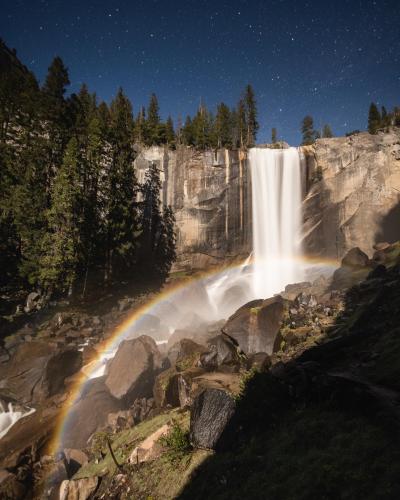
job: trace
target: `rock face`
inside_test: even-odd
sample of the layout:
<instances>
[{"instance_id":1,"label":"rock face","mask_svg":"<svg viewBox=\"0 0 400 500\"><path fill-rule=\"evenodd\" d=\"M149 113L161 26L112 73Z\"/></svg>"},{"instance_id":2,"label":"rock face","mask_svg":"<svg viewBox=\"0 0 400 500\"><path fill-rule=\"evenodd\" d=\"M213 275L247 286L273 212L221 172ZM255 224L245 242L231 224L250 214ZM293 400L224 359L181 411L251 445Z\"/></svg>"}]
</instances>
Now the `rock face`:
<instances>
[{"instance_id":1,"label":"rock face","mask_svg":"<svg viewBox=\"0 0 400 500\"><path fill-rule=\"evenodd\" d=\"M261 352L272 353L276 337L281 325L284 309L283 300L279 295L266 300L257 300L249 302L236 311L228 320L222 330L236 340L244 353L254 353Z\"/></svg>"},{"instance_id":2,"label":"rock face","mask_svg":"<svg viewBox=\"0 0 400 500\"><path fill-rule=\"evenodd\" d=\"M223 390L215 389L205 389L195 400L191 409L190 432L191 440L194 446L201 448L212 449L216 448L223 432L233 415L235 408L235 403L233 398Z\"/></svg>"},{"instance_id":3,"label":"rock face","mask_svg":"<svg viewBox=\"0 0 400 500\"><path fill-rule=\"evenodd\" d=\"M138 397L151 396L155 377L162 367L162 359L155 342L152 338L143 335L133 340L126 340L121 343L115 356L111 361L108 368L108 372L105 383L112 396L118 399L123 399L128 403L132 402Z\"/></svg>"},{"instance_id":4,"label":"rock face","mask_svg":"<svg viewBox=\"0 0 400 500\"><path fill-rule=\"evenodd\" d=\"M400 216L399 192L400 188L400 128L388 132L375 135L362 133L351 136L317 140L315 145L301 148L307 162L303 181L304 195L304 249L307 254L339 259L351 248L358 247L366 253L375 242L387 241L391 243L400 239L400 226L397 222ZM163 147L151 147L140 151L135 161L139 181L143 181L146 170L153 161L159 166L163 183L162 192L163 202L172 206L175 214L177 227L177 250L178 258L174 269L201 269L249 255L252 247L251 217L251 178L246 152L222 150L201 152L182 146L175 151L169 151Z\"/></svg>"},{"instance_id":5,"label":"rock face","mask_svg":"<svg viewBox=\"0 0 400 500\"><path fill-rule=\"evenodd\" d=\"M373 135L362 133L351 136L317 140L314 147L303 148L307 158L309 191L304 201L304 245L306 253L339 259L351 248L358 247L364 252L369 252L374 243L386 241L390 243L400 239L400 205L399 201L400 179L400 128L387 133L380 133Z\"/></svg>"},{"instance_id":6,"label":"rock face","mask_svg":"<svg viewBox=\"0 0 400 500\"><path fill-rule=\"evenodd\" d=\"M203 269L240 256L247 256L251 248L251 193L249 173L243 152L223 150L199 152L191 148L181 147L174 151L161 147L152 147L140 151L135 161L139 181L143 182L146 170L153 161L160 167L163 186L162 198L164 203L171 205L175 213L177 228L177 249L178 259L175 269Z\"/></svg>"}]
</instances>

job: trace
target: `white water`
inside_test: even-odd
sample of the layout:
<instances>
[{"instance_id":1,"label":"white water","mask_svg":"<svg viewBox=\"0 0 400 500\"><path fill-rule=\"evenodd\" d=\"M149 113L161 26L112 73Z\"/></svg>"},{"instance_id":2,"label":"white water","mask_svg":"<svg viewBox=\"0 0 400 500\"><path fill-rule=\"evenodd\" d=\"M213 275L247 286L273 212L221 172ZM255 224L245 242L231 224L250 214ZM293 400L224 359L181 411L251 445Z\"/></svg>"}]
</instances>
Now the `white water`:
<instances>
[{"instance_id":1,"label":"white water","mask_svg":"<svg viewBox=\"0 0 400 500\"><path fill-rule=\"evenodd\" d=\"M25 412L20 410L14 410L12 403L7 404L9 405L5 409L3 405L0 401L0 440L4 436L15 423L22 418L33 413L36 409L29 409Z\"/></svg>"},{"instance_id":2,"label":"white water","mask_svg":"<svg viewBox=\"0 0 400 500\"><path fill-rule=\"evenodd\" d=\"M301 163L299 150L295 147L281 150L258 148L252 148L249 153L249 160L251 172L252 192L253 246L253 285L255 295L260 298L266 298L282 291L287 284L302 281L303 277L302 267L298 264L302 253L300 241L301 217Z\"/></svg>"}]
</instances>

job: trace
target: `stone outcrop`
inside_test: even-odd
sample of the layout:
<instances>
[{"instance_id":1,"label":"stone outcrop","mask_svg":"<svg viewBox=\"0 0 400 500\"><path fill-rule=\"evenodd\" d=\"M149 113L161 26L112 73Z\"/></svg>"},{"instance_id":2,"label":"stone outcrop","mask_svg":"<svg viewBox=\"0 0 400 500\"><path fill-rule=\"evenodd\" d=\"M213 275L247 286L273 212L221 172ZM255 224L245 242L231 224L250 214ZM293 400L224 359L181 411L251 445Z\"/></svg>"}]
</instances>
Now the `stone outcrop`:
<instances>
[{"instance_id":1,"label":"stone outcrop","mask_svg":"<svg viewBox=\"0 0 400 500\"><path fill-rule=\"evenodd\" d=\"M308 193L304 201L304 246L307 253L330 258L340 259L350 248L357 247L368 254L374 243L386 241L392 243L400 238L400 224L398 223L400 215L400 129L396 128L388 133L380 132L376 135L361 133L346 137L317 140L314 146L303 148L307 159Z\"/></svg>"}]
</instances>

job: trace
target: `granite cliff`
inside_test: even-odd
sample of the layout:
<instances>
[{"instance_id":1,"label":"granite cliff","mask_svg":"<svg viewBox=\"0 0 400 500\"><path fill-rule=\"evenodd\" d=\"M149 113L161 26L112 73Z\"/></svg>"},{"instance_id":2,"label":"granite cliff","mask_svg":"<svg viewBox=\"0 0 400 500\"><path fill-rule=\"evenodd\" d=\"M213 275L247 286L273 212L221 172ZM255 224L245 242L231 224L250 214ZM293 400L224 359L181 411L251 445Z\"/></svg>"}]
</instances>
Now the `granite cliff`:
<instances>
[{"instance_id":1,"label":"granite cliff","mask_svg":"<svg viewBox=\"0 0 400 500\"><path fill-rule=\"evenodd\" d=\"M317 140L314 145L300 148L305 160L303 172L304 202L304 248L306 253L327 258L341 259L349 249L357 246L367 253L375 243L383 241L394 242L400 238L400 226L398 222L400 211L400 128L394 128L390 132L373 135L361 133L352 136ZM177 224L177 249L178 259L174 270L202 269L246 257L250 254L252 246L251 215L251 177L246 151L210 150L200 152L185 146L172 151L164 147L152 147L139 151L136 162L139 181L143 181L145 170L151 162L156 162L162 172L163 186L163 201L173 207Z\"/></svg>"}]
</instances>

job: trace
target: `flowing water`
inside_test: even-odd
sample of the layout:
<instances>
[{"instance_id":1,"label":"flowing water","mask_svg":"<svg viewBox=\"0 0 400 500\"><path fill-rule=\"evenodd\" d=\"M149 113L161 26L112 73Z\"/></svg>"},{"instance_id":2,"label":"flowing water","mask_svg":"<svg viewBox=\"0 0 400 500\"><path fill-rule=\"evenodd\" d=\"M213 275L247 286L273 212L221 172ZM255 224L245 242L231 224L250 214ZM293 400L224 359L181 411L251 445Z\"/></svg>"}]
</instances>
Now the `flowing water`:
<instances>
[{"instance_id":1,"label":"flowing water","mask_svg":"<svg viewBox=\"0 0 400 500\"><path fill-rule=\"evenodd\" d=\"M302 253L300 237L302 218L301 207L302 189L301 166L300 154L298 148L279 149L252 148L249 153L249 163L251 171L252 193L253 247L253 285L255 295L260 298L266 298L283 290L286 284L302 281L303 277L303 271L299 263Z\"/></svg>"}]
</instances>

